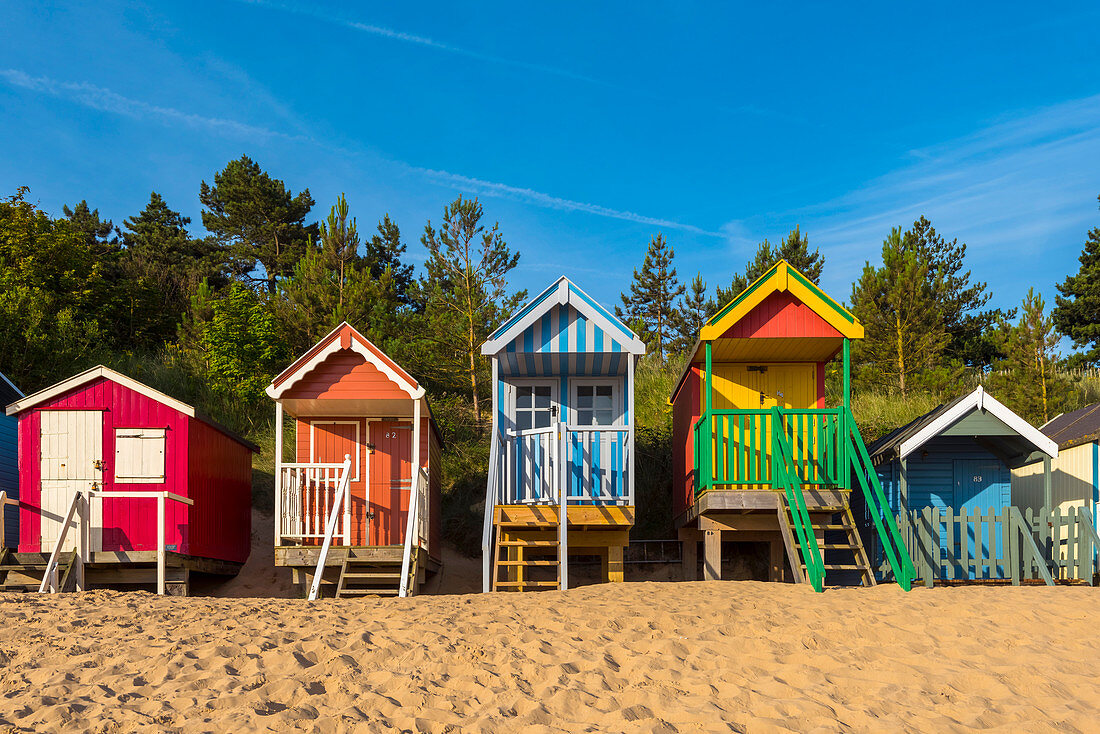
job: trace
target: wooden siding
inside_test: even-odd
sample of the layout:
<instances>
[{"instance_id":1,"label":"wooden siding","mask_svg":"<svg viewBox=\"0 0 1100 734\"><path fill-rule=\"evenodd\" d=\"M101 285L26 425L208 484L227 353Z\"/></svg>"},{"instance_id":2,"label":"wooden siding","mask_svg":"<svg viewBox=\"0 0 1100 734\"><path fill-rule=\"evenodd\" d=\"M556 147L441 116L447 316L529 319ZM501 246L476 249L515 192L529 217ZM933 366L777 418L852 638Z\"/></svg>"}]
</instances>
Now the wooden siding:
<instances>
[{"instance_id":1,"label":"wooden siding","mask_svg":"<svg viewBox=\"0 0 1100 734\"><path fill-rule=\"evenodd\" d=\"M182 536L180 552L194 556L244 563L249 555L251 544L252 472L252 453L250 449L226 436L215 428L197 419L190 419L188 427L187 443L188 475L185 492L177 492L194 500L195 504L189 507L174 503L187 517L186 522L179 530Z\"/></svg>"},{"instance_id":2,"label":"wooden siding","mask_svg":"<svg viewBox=\"0 0 1100 734\"><path fill-rule=\"evenodd\" d=\"M415 387L419 387L412 377L387 355L352 327L345 322L315 345L291 364L288 368L275 377L272 384L277 387L291 377L317 354L325 349L334 342L338 340L343 350L350 350L353 340L364 347L398 375L400 379L406 380Z\"/></svg>"},{"instance_id":3,"label":"wooden siding","mask_svg":"<svg viewBox=\"0 0 1100 734\"><path fill-rule=\"evenodd\" d=\"M692 366L685 379L685 383L677 393L673 406L673 517L678 517L694 504L694 478L696 469L694 451L694 426L701 415L700 400L703 372L698 367Z\"/></svg>"},{"instance_id":4,"label":"wooden siding","mask_svg":"<svg viewBox=\"0 0 1100 734\"><path fill-rule=\"evenodd\" d=\"M422 457L427 457L426 465L428 469L429 481L430 513L429 520L429 556L437 560L442 560L442 526L441 503L442 471L442 446L428 419L423 419L421 431L423 440L428 442L428 449L425 453L422 443Z\"/></svg>"},{"instance_id":5,"label":"wooden siding","mask_svg":"<svg viewBox=\"0 0 1100 734\"><path fill-rule=\"evenodd\" d=\"M562 374L599 376L624 374L628 362L626 351L615 336L605 331L572 306L557 304L552 307L500 352L500 370L502 376L536 376Z\"/></svg>"},{"instance_id":6,"label":"wooden siding","mask_svg":"<svg viewBox=\"0 0 1100 734\"><path fill-rule=\"evenodd\" d=\"M15 417L0 414L0 490L4 490L10 499L19 499L17 440L17 428L18 422ZM19 542L19 513L16 505L0 509L3 513L3 520L6 544L14 548Z\"/></svg>"},{"instance_id":7,"label":"wooden siding","mask_svg":"<svg viewBox=\"0 0 1100 734\"><path fill-rule=\"evenodd\" d=\"M251 451L237 440L207 424L103 377L56 397L20 415L19 426L22 501L19 551L41 553L41 421L42 411L103 411L102 451L104 463L102 480L104 491L147 491L166 490L196 500L193 508L170 501L165 504L165 539L168 550L230 561L244 561L250 543ZM110 498L96 501L101 504L102 551L155 551L157 542L156 503L155 499ZM153 483L118 482L115 478L115 430L119 428L165 428L165 481ZM197 435L194 456L190 444L193 434ZM192 466L201 471L201 477L189 474ZM242 504L247 510L242 514L237 508Z\"/></svg>"},{"instance_id":8,"label":"wooden siding","mask_svg":"<svg viewBox=\"0 0 1100 734\"><path fill-rule=\"evenodd\" d=\"M408 394L376 367L359 354L348 349L342 349L326 358L282 395L283 399L338 399L343 398L366 399L409 399Z\"/></svg>"},{"instance_id":9,"label":"wooden siding","mask_svg":"<svg viewBox=\"0 0 1100 734\"><path fill-rule=\"evenodd\" d=\"M353 452L353 473L357 454L360 469L349 486L352 507L352 545L387 545L403 543L409 496L407 481L400 493L383 492L372 486L370 496L370 511L376 513L367 533L367 481L385 456L381 444L373 438L381 424L405 426L402 431L411 431L411 420L385 421L363 418L311 416L295 419L295 461L300 463L323 462L342 463L344 450L333 440L326 441L322 436L330 431L315 432L314 453L310 453L310 428L313 423L327 423L358 428L358 445ZM440 559L441 515L441 449L437 430L430 418L424 417L421 426L420 464L428 469L431 510L435 529L428 550L433 558ZM400 458L407 480L411 458L411 442L406 441ZM376 447L375 453L368 453L366 445L373 442ZM348 436L354 440L356 433L352 432Z\"/></svg>"},{"instance_id":10,"label":"wooden siding","mask_svg":"<svg viewBox=\"0 0 1100 734\"><path fill-rule=\"evenodd\" d=\"M106 465L102 474L104 491L129 490L143 491L166 489L187 497L187 415L107 379L100 378L42 404L20 416L19 427L21 474L20 552L41 552L41 410L103 410L103 457ZM115 428L147 428L166 428L166 451L165 482L156 484L118 483L114 479ZM154 500L104 499L102 503L102 550L156 550L156 504ZM166 544L181 546L187 523L186 511L178 502L166 505Z\"/></svg>"},{"instance_id":11,"label":"wooden siding","mask_svg":"<svg viewBox=\"0 0 1100 734\"><path fill-rule=\"evenodd\" d=\"M925 507L949 507L957 509L967 503L956 501L956 462L991 462L1000 467L995 482L997 486L990 495L992 499L981 507L984 512L991 508L998 512L1012 503L1008 468L995 456L970 439L942 437L927 443L923 449L929 455L924 458L920 450L909 457L907 464L907 479L908 511L915 511ZM881 466L877 470L888 504L895 513L901 512L900 493L900 461L895 461Z\"/></svg>"},{"instance_id":12,"label":"wooden siding","mask_svg":"<svg viewBox=\"0 0 1100 734\"><path fill-rule=\"evenodd\" d=\"M747 314L724 332L723 338L818 338L823 337L842 338L842 334L806 304L789 292L779 291L769 295Z\"/></svg>"},{"instance_id":13,"label":"wooden siding","mask_svg":"<svg viewBox=\"0 0 1100 734\"><path fill-rule=\"evenodd\" d=\"M1097 490L1097 444L1092 442L1059 451L1059 456L1051 461L1051 480L1053 507L1092 506L1098 501ZM1022 508L1030 508L1035 511L1041 510L1044 500L1044 464L1040 461L1012 470L1012 493L1013 503Z\"/></svg>"},{"instance_id":14,"label":"wooden siding","mask_svg":"<svg viewBox=\"0 0 1100 734\"><path fill-rule=\"evenodd\" d=\"M749 363L714 363L712 367L712 408L717 409L750 409L769 408L777 404L781 407L803 409L816 407L819 403L818 384L818 365L811 363L751 363L751 366L767 368L764 372L748 370ZM700 389L699 397L700 415L705 404L705 396ZM765 398L763 402L759 401L762 394Z\"/></svg>"}]
</instances>

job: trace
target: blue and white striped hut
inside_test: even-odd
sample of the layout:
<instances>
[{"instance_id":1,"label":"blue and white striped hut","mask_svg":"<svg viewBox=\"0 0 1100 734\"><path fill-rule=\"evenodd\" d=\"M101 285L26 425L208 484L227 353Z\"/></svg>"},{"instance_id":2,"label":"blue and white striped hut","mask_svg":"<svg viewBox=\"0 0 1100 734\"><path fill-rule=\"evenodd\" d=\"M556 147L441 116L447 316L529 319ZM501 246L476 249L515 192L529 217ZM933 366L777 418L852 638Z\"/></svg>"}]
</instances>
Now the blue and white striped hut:
<instances>
[{"instance_id":1,"label":"blue and white striped hut","mask_svg":"<svg viewBox=\"0 0 1100 734\"><path fill-rule=\"evenodd\" d=\"M486 588L530 588L537 583L524 575L524 559L504 560L500 544L493 556L493 527L498 527L497 540L526 508L541 507L535 514L545 520L544 529L559 529L558 550L562 568L556 588L566 588L567 534L561 531L564 513L560 497L566 496L566 506L591 509L568 509L570 533L576 516L587 518L585 542L592 540L592 526L600 524L591 510L612 507L629 509L599 515L615 519L610 524L624 544L633 519L634 372L637 359L645 353L645 345L628 327L564 276L521 309L489 337L481 352L491 358L493 379L493 439L485 519ZM491 555L520 580L500 580L499 568L494 567L494 583L489 582L489 559ZM592 554L610 557L609 578L616 578L614 558L622 552L586 545ZM538 520L525 516L527 525Z\"/></svg>"}]
</instances>

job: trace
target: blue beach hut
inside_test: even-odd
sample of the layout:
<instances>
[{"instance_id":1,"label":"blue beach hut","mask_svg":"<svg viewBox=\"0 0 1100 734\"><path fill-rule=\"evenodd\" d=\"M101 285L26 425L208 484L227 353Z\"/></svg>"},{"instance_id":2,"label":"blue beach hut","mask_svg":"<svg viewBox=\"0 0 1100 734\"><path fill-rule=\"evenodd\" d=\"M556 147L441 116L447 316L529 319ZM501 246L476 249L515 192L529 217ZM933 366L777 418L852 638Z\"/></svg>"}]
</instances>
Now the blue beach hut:
<instances>
[{"instance_id":1,"label":"blue beach hut","mask_svg":"<svg viewBox=\"0 0 1100 734\"><path fill-rule=\"evenodd\" d=\"M1006 567L1006 535L1012 511L1011 471L1043 458L1047 463L1058 455L1057 444L978 386L976 390L939 407L870 444L868 451L892 511L900 517L917 570L929 585L934 580L1005 579Z\"/></svg>"},{"instance_id":2,"label":"blue beach hut","mask_svg":"<svg viewBox=\"0 0 1100 734\"><path fill-rule=\"evenodd\" d=\"M612 314L564 276L523 307L491 335L481 348L492 364L493 423L483 542L485 590L568 588L568 555L592 555L601 557L608 580L622 580L622 554L634 516L634 452L633 379L637 359L646 352L642 341Z\"/></svg>"}]
</instances>

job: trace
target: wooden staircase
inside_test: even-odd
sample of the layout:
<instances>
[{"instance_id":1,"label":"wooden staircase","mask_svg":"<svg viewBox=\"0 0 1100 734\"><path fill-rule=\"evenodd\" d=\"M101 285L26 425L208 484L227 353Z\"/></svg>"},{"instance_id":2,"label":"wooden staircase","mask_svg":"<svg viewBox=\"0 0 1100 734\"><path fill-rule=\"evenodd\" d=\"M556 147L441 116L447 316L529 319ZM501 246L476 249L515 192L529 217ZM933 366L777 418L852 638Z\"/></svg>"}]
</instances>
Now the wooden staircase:
<instances>
[{"instance_id":1,"label":"wooden staircase","mask_svg":"<svg viewBox=\"0 0 1100 734\"><path fill-rule=\"evenodd\" d=\"M826 583L830 583L829 572L834 572L833 579L846 575L850 578L858 574L861 584L865 586L876 586L874 574L849 506L808 507L812 533L823 556ZM805 583L807 579L807 563L806 556L795 531L794 520L786 497L780 493L778 513L779 523L790 565L797 583ZM842 582L829 585L851 585ZM839 535L842 542L835 542ZM839 563L836 555L842 556Z\"/></svg>"},{"instance_id":2,"label":"wooden staircase","mask_svg":"<svg viewBox=\"0 0 1100 734\"><path fill-rule=\"evenodd\" d=\"M335 591L335 598L352 598L372 595L379 596L398 596L401 577L401 560L369 558L359 558L345 549L332 552L342 554L340 572Z\"/></svg>"},{"instance_id":3,"label":"wooden staircase","mask_svg":"<svg viewBox=\"0 0 1100 734\"><path fill-rule=\"evenodd\" d=\"M494 512L495 538L492 578L492 591L554 590L562 588L558 507L547 505L524 506L521 511L509 506L497 506Z\"/></svg>"},{"instance_id":4,"label":"wooden staircase","mask_svg":"<svg viewBox=\"0 0 1100 734\"><path fill-rule=\"evenodd\" d=\"M25 592L37 592L40 586L50 557L49 553L16 553L4 548L0 553L0 591ZM59 555L59 582L61 590L65 590L69 584L75 556L74 552L64 552Z\"/></svg>"}]
</instances>

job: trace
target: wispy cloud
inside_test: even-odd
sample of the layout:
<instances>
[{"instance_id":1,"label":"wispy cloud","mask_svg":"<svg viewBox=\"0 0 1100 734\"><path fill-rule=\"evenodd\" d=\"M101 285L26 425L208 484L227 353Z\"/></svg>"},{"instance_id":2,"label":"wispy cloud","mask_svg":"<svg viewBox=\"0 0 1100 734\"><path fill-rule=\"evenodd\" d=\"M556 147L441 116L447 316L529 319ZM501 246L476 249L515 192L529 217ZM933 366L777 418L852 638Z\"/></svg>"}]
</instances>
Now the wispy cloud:
<instances>
[{"instance_id":1,"label":"wispy cloud","mask_svg":"<svg viewBox=\"0 0 1100 734\"><path fill-rule=\"evenodd\" d=\"M559 67L529 62L497 56L446 43L439 42L425 36L401 31L373 24L343 18L320 11L310 6L262 0L238 0L244 3L309 17L357 31L392 40L421 46L485 62L572 79L602 86L614 86L602 80Z\"/></svg>"},{"instance_id":2,"label":"wispy cloud","mask_svg":"<svg viewBox=\"0 0 1100 734\"><path fill-rule=\"evenodd\" d=\"M458 190L484 195L511 199L533 204L543 208L584 213L657 227L673 229L710 237L725 237L724 232L710 231L697 226L666 219L651 217L629 211L614 209L597 204L582 202L558 197L530 189L465 176L444 171L415 167L409 167L431 180Z\"/></svg>"},{"instance_id":3,"label":"wispy cloud","mask_svg":"<svg viewBox=\"0 0 1100 734\"><path fill-rule=\"evenodd\" d=\"M0 80L12 86L63 99L100 111L140 119L150 119L165 124L175 124L204 129L213 134L240 137L277 139L307 143L346 155L364 152L337 148L304 135L292 135L227 119L197 115L174 108L154 105L121 95L105 88L86 83L60 81L40 76L32 76L21 70L0 70ZM712 237L725 237L723 232L710 231L694 225L556 196L534 190L413 165L399 160L378 158L383 162L417 174L433 183L469 193L519 201L547 209L585 213L590 215L687 232Z\"/></svg>"},{"instance_id":4,"label":"wispy cloud","mask_svg":"<svg viewBox=\"0 0 1100 734\"><path fill-rule=\"evenodd\" d=\"M179 124L195 128L201 128L220 134L250 138L291 138L295 137L262 127L248 124L230 119L206 116L185 112L178 109L156 105L121 95L108 89L87 83L60 81L40 76L32 76L23 71L15 69L0 69L0 79L12 86L68 100L96 110L138 119L156 119L160 121Z\"/></svg>"},{"instance_id":5,"label":"wispy cloud","mask_svg":"<svg viewBox=\"0 0 1100 734\"><path fill-rule=\"evenodd\" d=\"M1097 221L1096 197L1100 189L1094 162L1100 159L1100 94L1047 107L1003 116L965 136L910 151L889 171L840 196L769 216L770 220L801 224L829 259L825 279L843 292L866 260L876 261L884 238L893 226L907 226L922 215L929 217L939 231L968 244L968 258L974 272L998 273L998 281L1006 283L1012 292L1004 294L1010 306L1025 283L1052 283L1068 272L1083 241L1085 231Z\"/></svg>"}]
</instances>

